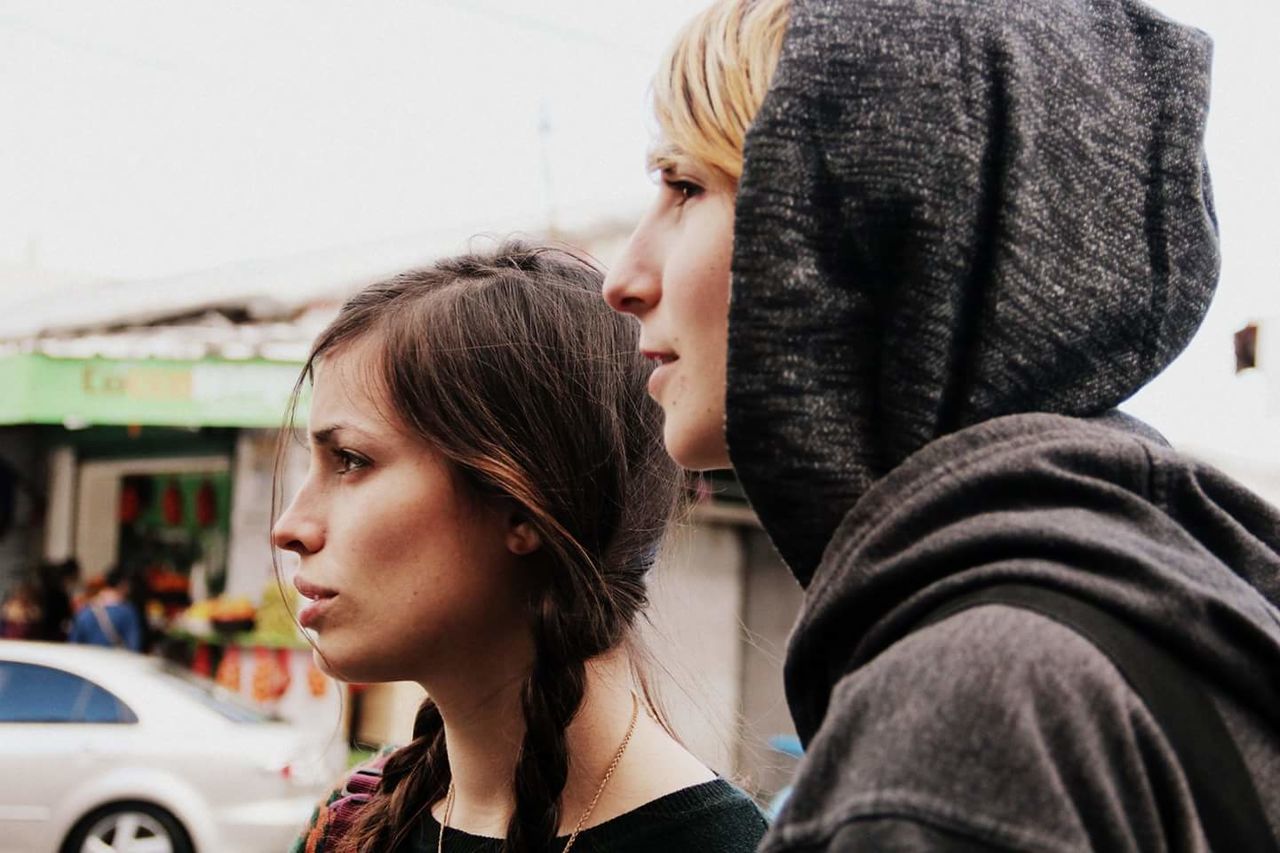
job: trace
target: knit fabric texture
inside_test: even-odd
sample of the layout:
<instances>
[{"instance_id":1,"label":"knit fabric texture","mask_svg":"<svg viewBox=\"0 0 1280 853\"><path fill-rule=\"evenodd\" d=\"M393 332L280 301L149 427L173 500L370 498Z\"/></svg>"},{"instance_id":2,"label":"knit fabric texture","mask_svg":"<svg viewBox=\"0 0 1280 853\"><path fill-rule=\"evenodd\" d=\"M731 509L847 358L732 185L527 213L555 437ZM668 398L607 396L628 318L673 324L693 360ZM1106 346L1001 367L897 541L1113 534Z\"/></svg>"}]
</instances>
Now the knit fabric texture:
<instances>
[{"instance_id":1,"label":"knit fabric texture","mask_svg":"<svg viewBox=\"0 0 1280 853\"><path fill-rule=\"evenodd\" d=\"M746 142L745 168L737 199L728 367L727 432L733 464L774 543L802 583L807 583L837 523L870 485L926 443L966 426L1017 411L1091 416L1115 407L1156 375L1184 348L1207 310L1218 272L1217 234L1202 143L1207 110L1211 45L1207 37L1128 0L795 0L778 72Z\"/></svg>"}]
</instances>

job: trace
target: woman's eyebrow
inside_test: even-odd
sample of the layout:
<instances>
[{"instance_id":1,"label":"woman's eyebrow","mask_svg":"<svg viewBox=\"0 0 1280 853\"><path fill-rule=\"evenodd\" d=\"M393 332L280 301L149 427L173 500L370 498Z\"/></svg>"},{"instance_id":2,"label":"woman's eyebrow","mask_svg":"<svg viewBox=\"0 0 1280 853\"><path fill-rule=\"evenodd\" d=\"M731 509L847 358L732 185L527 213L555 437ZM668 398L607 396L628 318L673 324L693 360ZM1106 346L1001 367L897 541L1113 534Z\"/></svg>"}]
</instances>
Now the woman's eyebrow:
<instances>
[{"instance_id":1,"label":"woman's eyebrow","mask_svg":"<svg viewBox=\"0 0 1280 853\"><path fill-rule=\"evenodd\" d=\"M308 446L314 447L331 448L347 441L355 440L385 448L395 437L394 433L386 432L371 424L369 427L361 426L348 422L339 421L325 424L309 431L308 436Z\"/></svg>"},{"instance_id":2,"label":"woman's eyebrow","mask_svg":"<svg viewBox=\"0 0 1280 853\"><path fill-rule=\"evenodd\" d=\"M659 172L664 171L671 167L671 162L669 158L662 154L656 153L650 153L646 158L646 172Z\"/></svg>"},{"instance_id":3,"label":"woman's eyebrow","mask_svg":"<svg viewBox=\"0 0 1280 853\"><path fill-rule=\"evenodd\" d=\"M321 429L312 430L310 434L311 444L324 447L332 446L337 443L337 434L343 431L352 430L353 428L340 423L323 426Z\"/></svg>"},{"instance_id":4,"label":"woman's eyebrow","mask_svg":"<svg viewBox=\"0 0 1280 853\"><path fill-rule=\"evenodd\" d=\"M663 172L672 171L677 171L679 167L687 162L688 158L672 146L666 145L659 147L651 148L646 155L646 172L659 171Z\"/></svg>"}]
</instances>

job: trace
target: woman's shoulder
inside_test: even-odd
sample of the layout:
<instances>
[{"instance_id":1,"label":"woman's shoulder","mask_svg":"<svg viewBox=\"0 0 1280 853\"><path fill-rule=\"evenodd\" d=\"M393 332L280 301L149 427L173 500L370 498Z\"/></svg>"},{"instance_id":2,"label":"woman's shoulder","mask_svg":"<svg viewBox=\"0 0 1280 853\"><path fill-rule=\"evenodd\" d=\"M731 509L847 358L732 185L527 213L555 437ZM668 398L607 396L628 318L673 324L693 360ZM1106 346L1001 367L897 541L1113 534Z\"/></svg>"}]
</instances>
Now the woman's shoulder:
<instances>
[{"instance_id":1,"label":"woman's shoulder","mask_svg":"<svg viewBox=\"0 0 1280 853\"><path fill-rule=\"evenodd\" d=\"M741 853L755 850L768 827L760 808L746 793L723 778L717 777L662 796L584 832L579 841L582 851L608 851L612 853L637 853L661 848L666 853Z\"/></svg>"},{"instance_id":2,"label":"woman's shoulder","mask_svg":"<svg viewBox=\"0 0 1280 853\"><path fill-rule=\"evenodd\" d=\"M290 853L330 853L349 830L360 810L378 786L383 766L395 751L395 747L386 747L351 769L342 783L334 788L316 805L308 822L290 848Z\"/></svg>"}]
</instances>

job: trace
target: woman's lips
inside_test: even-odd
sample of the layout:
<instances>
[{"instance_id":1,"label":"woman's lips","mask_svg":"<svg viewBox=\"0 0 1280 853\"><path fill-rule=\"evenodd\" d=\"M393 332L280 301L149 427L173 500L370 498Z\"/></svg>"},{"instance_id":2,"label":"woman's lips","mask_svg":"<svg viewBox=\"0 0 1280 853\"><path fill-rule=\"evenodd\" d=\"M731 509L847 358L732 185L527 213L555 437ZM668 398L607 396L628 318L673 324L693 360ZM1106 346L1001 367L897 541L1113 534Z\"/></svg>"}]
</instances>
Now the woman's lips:
<instances>
[{"instance_id":1,"label":"woman's lips","mask_svg":"<svg viewBox=\"0 0 1280 853\"><path fill-rule=\"evenodd\" d=\"M301 609L298 614L298 620L303 628L312 628L331 607L338 594L337 592L309 581L299 575L295 575L293 582L296 589L308 600L308 604Z\"/></svg>"},{"instance_id":2,"label":"woman's lips","mask_svg":"<svg viewBox=\"0 0 1280 853\"><path fill-rule=\"evenodd\" d=\"M647 387L650 396L657 399L660 389L674 369L674 365L678 361L678 357L673 354L665 354L651 355L646 352L646 356L659 362L648 378Z\"/></svg>"},{"instance_id":3,"label":"woman's lips","mask_svg":"<svg viewBox=\"0 0 1280 853\"><path fill-rule=\"evenodd\" d=\"M298 612L298 622L304 628L314 628L330 608L337 597L332 596L311 601Z\"/></svg>"},{"instance_id":4,"label":"woman's lips","mask_svg":"<svg viewBox=\"0 0 1280 853\"><path fill-rule=\"evenodd\" d=\"M652 360L660 364L665 364L673 362L678 359L678 355L670 351L665 351L645 349L641 348L640 353L644 358Z\"/></svg>"}]
</instances>

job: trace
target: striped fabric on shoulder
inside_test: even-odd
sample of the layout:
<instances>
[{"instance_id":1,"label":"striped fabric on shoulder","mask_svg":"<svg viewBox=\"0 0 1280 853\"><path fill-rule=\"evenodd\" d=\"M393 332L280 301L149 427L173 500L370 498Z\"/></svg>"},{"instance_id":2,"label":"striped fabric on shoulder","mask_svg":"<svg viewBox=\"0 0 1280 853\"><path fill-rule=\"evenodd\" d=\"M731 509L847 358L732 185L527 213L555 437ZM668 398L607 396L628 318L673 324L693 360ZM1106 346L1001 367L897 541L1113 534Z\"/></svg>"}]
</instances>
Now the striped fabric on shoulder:
<instances>
[{"instance_id":1,"label":"striped fabric on shoulder","mask_svg":"<svg viewBox=\"0 0 1280 853\"><path fill-rule=\"evenodd\" d=\"M333 790L316 808L309 823L290 849L290 853L334 853L339 843L352 826L361 808L377 789L381 781L382 769L393 749L386 749L365 763L354 769L342 786Z\"/></svg>"}]
</instances>

